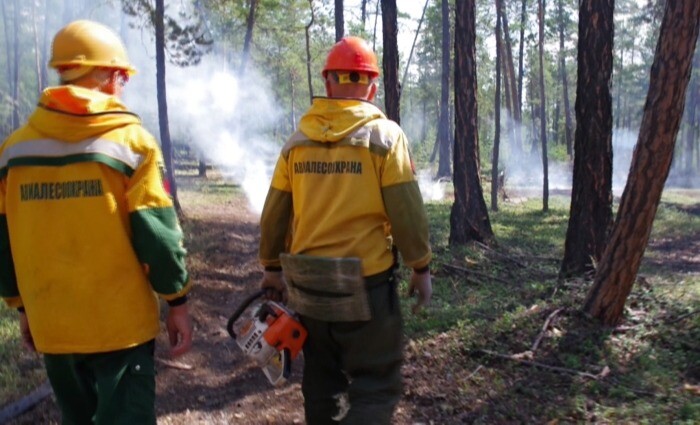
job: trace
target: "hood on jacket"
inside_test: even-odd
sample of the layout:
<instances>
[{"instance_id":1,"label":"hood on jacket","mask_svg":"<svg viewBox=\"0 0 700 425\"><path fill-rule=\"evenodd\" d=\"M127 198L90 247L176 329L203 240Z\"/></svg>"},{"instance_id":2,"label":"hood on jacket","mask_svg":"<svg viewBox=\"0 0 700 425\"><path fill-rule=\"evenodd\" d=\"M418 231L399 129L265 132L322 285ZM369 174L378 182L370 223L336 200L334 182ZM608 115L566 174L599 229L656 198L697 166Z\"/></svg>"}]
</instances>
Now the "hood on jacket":
<instances>
[{"instance_id":1,"label":"hood on jacket","mask_svg":"<svg viewBox=\"0 0 700 425\"><path fill-rule=\"evenodd\" d=\"M357 99L333 98L318 97L314 99L311 107L300 120L299 130L311 140L322 142L336 142L341 140L374 119L387 118L382 111L370 102Z\"/></svg>"},{"instance_id":2,"label":"hood on jacket","mask_svg":"<svg viewBox=\"0 0 700 425\"><path fill-rule=\"evenodd\" d=\"M72 85L65 85L45 89L40 99L38 107L29 118L29 125L41 133L51 138L67 141L78 141L97 136L106 132L129 124L140 123L139 117L128 111L118 98L96 91Z\"/></svg>"}]
</instances>

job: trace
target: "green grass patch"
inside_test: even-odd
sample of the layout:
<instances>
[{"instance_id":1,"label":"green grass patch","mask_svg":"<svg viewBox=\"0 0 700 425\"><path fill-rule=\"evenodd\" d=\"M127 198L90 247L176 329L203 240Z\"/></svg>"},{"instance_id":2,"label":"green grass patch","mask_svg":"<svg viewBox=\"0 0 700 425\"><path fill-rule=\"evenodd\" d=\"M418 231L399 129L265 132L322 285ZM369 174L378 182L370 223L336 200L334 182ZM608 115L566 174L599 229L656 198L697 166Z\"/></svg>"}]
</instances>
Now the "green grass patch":
<instances>
[{"instance_id":1,"label":"green grass patch","mask_svg":"<svg viewBox=\"0 0 700 425\"><path fill-rule=\"evenodd\" d=\"M624 322L618 329L603 329L580 312L591 282L580 278L562 282L557 279L568 222L569 198L550 197L549 212L543 213L540 198L517 203L500 203L500 211L489 215L498 245L489 249L475 244L457 248L448 246L450 203L427 204L435 257L433 275L434 299L427 311L417 316L410 314L408 299L403 302L408 336L420 347L439 346L436 341L449 340L457 354L448 370L461 369L462 377L475 370L487 378L472 378L459 391L472 412L465 416L468 423L546 423L555 419L563 423L698 423L700 411L697 393L700 383L700 270L692 263L683 263L681 255L697 255L697 251L686 249L699 242L700 220L697 209L697 195L672 193L666 196L659 208L648 248L636 283L627 301ZM568 370L561 372L492 356L484 352L494 352ZM558 309L557 313L543 334L543 323ZM540 340L534 352L528 355L539 336Z\"/></svg>"},{"instance_id":2,"label":"green grass patch","mask_svg":"<svg viewBox=\"0 0 700 425\"><path fill-rule=\"evenodd\" d=\"M46 378L43 368L43 364L38 355L29 352L23 348L19 332L18 313L13 309L8 308L4 303L0 302L0 408L4 405L18 399L42 383Z\"/></svg>"}]
</instances>

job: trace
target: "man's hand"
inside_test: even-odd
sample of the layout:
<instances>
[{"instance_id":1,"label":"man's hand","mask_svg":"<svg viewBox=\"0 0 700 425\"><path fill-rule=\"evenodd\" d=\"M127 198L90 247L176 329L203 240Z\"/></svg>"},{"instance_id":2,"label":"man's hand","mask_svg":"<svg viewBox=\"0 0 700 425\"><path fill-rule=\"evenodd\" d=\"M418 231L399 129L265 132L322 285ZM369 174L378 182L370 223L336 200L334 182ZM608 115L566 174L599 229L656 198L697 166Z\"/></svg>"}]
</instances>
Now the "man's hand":
<instances>
[{"instance_id":1,"label":"man's hand","mask_svg":"<svg viewBox=\"0 0 700 425\"><path fill-rule=\"evenodd\" d=\"M169 307L166 323L171 349L170 354L174 357L180 356L190 350L192 343L193 330L187 304Z\"/></svg>"},{"instance_id":2,"label":"man's hand","mask_svg":"<svg viewBox=\"0 0 700 425\"><path fill-rule=\"evenodd\" d=\"M280 271L263 271L263 277L260 283L260 288L265 290L265 297L269 300L286 303L288 298L287 285L283 273Z\"/></svg>"},{"instance_id":3,"label":"man's hand","mask_svg":"<svg viewBox=\"0 0 700 425\"><path fill-rule=\"evenodd\" d=\"M413 271L409 282L408 293L409 296L417 295L417 301L412 308L412 312L415 314L419 312L421 308L429 303L432 293L432 289L431 276L429 271L420 274Z\"/></svg>"},{"instance_id":4,"label":"man's hand","mask_svg":"<svg viewBox=\"0 0 700 425\"><path fill-rule=\"evenodd\" d=\"M21 335L23 344L26 349L30 351L35 352L36 350L26 314L27 313L23 312L19 312L19 322Z\"/></svg>"}]
</instances>

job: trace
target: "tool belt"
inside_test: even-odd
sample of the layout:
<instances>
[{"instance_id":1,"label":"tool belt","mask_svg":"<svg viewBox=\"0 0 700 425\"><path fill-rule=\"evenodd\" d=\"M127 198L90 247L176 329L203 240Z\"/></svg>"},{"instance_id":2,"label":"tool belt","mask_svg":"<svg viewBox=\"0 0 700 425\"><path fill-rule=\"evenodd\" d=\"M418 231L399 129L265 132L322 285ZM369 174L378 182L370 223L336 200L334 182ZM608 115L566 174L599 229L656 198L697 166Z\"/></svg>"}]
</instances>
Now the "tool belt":
<instances>
[{"instance_id":1,"label":"tool belt","mask_svg":"<svg viewBox=\"0 0 700 425\"><path fill-rule=\"evenodd\" d=\"M291 309L304 316L323 321L335 322L356 321L369 321L372 316L362 271L361 258L333 258L302 255L281 254L280 259L288 287L289 296L288 305Z\"/></svg>"}]
</instances>

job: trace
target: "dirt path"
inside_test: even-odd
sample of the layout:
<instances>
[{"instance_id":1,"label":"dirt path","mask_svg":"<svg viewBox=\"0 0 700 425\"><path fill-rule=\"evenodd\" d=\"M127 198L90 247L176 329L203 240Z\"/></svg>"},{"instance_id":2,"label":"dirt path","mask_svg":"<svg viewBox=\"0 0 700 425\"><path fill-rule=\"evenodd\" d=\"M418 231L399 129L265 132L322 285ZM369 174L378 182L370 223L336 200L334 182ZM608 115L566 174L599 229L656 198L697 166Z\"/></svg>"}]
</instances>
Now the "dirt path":
<instances>
[{"instance_id":1,"label":"dirt path","mask_svg":"<svg viewBox=\"0 0 700 425\"><path fill-rule=\"evenodd\" d=\"M176 361L188 371L167 364L166 339L163 333L158 338L157 414L159 424L303 424L303 402L300 390L302 359L294 362L292 380L281 388L272 388L260 370L244 358L225 330L226 320L244 297L256 290L261 271L257 262L258 217L248 212L246 201L240 197L231 197L224 205L213 208L207 202L182 200L187 218L184 224L190 249L189 268L195 283L191 300L191 309L197 331L193 351ZM465 393L465 377L477 374L488 376L482 366L463 371L453 360L454 352L445 349L453 338L447 332L423 341L408 342L406 352L407 361L404 367L405 393L394 418L394 424L470 423L479 417L481 408L495 403L485 382L485 387L473 386L471 396ZM700 271L697 249L700 245L700 234L693 234L679 240L651 240L650 245L661 254L650 261L666 262L671 268L693 274ZM53 400L50 396L28 412L14 420L10 424L59 424L60 416Z\"/></svg>"},{"instance_id":2,"label":"dirt path","mask_svg":"<svg viewBox=\"0 0 700 425\"><path fill-rule=\"evenodd\" d=\"M248 212L244 199L233 198L225 206L212 209L206 205L185 207L187 219L184 225L190 245L189 270L195 283L190 303L196 331L196 338L191 352L176 360L177 364L168 364L167 341L163 333L159 336L156 354L158 364L157 387L158 424L303 424L303 401L300 388L303 359L294 362L291 381L279 388L273 388L259 369L243 357L238 348L225 330L226 321L241 300L256 289L260 271L257 261L258 217ZM60 424L60 415L52 397L48 397L34 408L10 423L15 424ZM176 366L191 368L185 371Z\"/></svg>"}]
</instances>

